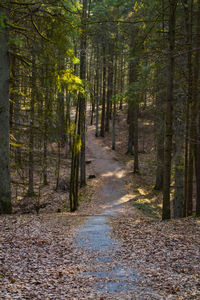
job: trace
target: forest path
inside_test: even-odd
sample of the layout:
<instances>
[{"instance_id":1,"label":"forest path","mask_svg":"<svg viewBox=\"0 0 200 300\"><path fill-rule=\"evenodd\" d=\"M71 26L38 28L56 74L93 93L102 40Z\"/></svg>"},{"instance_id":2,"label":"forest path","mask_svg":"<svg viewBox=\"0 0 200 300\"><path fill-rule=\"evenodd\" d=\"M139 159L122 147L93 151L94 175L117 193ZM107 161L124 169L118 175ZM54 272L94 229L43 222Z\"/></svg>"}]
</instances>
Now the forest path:
<instances>
[{"instance_id":1,"label":"forest path","mask_svg":"<svg viewBox=\"0 0 200 300\"><path fill-rule=\"evenodd\" d=\"M90 126L87 132L87 139L86 160L91 160L93 169L98 182L96 191L94 197L97 199L93 199L95 204L98 202L98 210L106 210L107 215L109 209L112 216L113 213L123 209L123 204L127 202L131 199L132 195L129 195L126 190L127 177L130 175L130 171L125 165L118 161L115 157L115 153L109 148L102 145L103 139L95 137L95 126Z\"/></svg>"},{"instance_id":2,"label":"forest path","mask_svg":"<svg viewBox=\"0 0 200 300\"><path fill-rule=\"evenodd\" d=\"M92 160L91 164L87 165L88 173L97 175L91 185L89 180L86 188L80 190L83 199L80 203L80 209L74 213L65 212L35 215L36 214L0 216L0 299L64 300L68 299L79 300L87 299L96 300L120 300L129 299L133 300L180 299L200 299L199 284L199 243L200 239L199 220L192 219L163 222L143 216L133 208L133 204L138 197L137 190L143 187L143 180L137 184L135 175L134 179L135 185L128 188L130 181L133 177L129 168L115 159L115 152L103 144L103 139L95 137L95 127L89 127L87 134L87 160ZM90 193L94 191L91 201L87 202L87 195L83 192Z\"/></svg>"},{"instance_id":3,"label":"forest path","mask_svg":"<svg viewBox=\"0 0 200 300\"><path fill-rule=\"evenodd\" d=\"M93 291L87 299L93 299L94 295L101 297L100 299L153 299L152 294L150 290L138 284L141 279L136 269L130 268L126 261L121 259L120 250L121 244L112 235L112 217L120 217L120 213L127 209L126 204L132 196L126 193L126 182L129 171L124 165L115 159L112 151L102 146L101 142L101 138L96 139L95 134L94 127L89 127L87 135L87 158L92 161L93 168L97 179L98 186L93 196L93 205L94 216L89 216L82 225L78 226L76 230L75 245L81 252L81 258L79 262L80 269L84 269L84 272L79 273L79 278L88 280L91 284Z\"/></svg>"}]
</instances>

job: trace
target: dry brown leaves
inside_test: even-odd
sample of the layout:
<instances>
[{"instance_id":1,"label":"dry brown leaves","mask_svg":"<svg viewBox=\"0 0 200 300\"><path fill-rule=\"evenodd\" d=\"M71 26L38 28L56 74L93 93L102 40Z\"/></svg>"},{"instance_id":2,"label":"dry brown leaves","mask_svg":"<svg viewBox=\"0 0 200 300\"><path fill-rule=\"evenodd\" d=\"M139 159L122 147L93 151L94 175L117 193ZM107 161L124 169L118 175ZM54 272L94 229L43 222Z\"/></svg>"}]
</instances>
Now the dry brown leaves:
<instances>
[{"instance_id":1,"label":"dry brown leaves","mask_svg":"<svg viewBox=\"0 0 200 300\"><path fill-rule=\"evenodd\" d=\"M122 241L121 254L125 261L129 261L130 266L137 269L139 273L143 274L144 285L151 287L161 295L165 296L163 299L168 295L169 299L200 299L200 265L199 261L200 253L200 220L176 220L165 222L157 221L153 220L137 219L125 216L121 216L121 218L116 218L113 222L114 233Z\"/></svg>"},{"instance_id":2,"label":"dry brown leaves","mask_svg":"<svg viewBox=\"0 0 200 300\"><path fill-rule=\"evenodd\" d=\"M88 293L94 300L88 279L79 278L77 274L83 271L80 262L80 250L73 247L74 234L72 229L75 225L80 224L80 217L73 216L69 214L50 214L52 215L34 216L11 217L5 216L0 218L0 299L88 299Z\"/></svg>"}]
</instances>

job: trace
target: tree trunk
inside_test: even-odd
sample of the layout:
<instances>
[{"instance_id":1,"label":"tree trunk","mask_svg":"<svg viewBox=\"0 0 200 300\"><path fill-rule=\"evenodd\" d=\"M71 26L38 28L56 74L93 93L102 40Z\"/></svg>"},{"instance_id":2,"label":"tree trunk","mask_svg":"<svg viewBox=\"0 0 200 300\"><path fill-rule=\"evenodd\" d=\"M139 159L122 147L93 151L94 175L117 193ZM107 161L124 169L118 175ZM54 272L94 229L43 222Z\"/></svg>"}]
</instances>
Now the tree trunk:
<instances>
[{"instance_id":1,"label":"tree trunk","mask_svg":"<svg viewBox=\"0 0 200 300\"><path fill-rule=\"evenodd\" d=\"M35 99L36 79L36 75L35 54L33 49L32 58L32 71L31 86L31 90L30 109L30 124L29 143L29 167L28 165L29 171L29 175L28 190L27 195L30 197L34 196L35 192L34 194L34 134L35 114Z\"/></svg>"},{"instance_id":2,"label":"tree trunk","mask_svg":"<svg viewBox=\"0 0 200 300\"><path fill-rule=\"evenodd\" d=\"M190 95L188 92L188 94L190 97L188 101L188 115L189 119L188 130L188 149L187 170L187 183L186 204L186 216L191 216L193 212L193 187L194 173L195 153L197 134L196 130L197 130L196 126L197 118L197 105L196 101L197 93L197 87L194 85L197 85L197 81L198 65L195 65L196 61L198 59L197 55L194 60L194 68L192 71L192 54L191 56L190 61L191 67L190 65L191 73L191 85L189 88ZM192 36L192 26L193 22L192 17L190 22L191 22L189 34ZM192 7L191 9L191 17L192 15ZM199 34L197 31L197 35ZM191 41L191 36L190 39Z\"/></svg>"},{"instance_id":3,"label":"tree trunk","mask_svg":"<svg viewBox=\"0 0 200 300\"><path fill-rule=\"evenodd\" d=\"M134 91L132 86L135 80L135 68L136 66L134 62L132 57L131 57L130 58L129 67L129 90L128 107L127 122L129 126L128 130L128 145L127 154L133 154L134 135L134 112L135 106L134 102L136 100L132 98L134 98ZM130 46L130 56L134 55L134 42L133 38L132 38Z\"/></svg>"},{"instance_id":4,"label":"tree trunk","mask_svg":"<svg viewBox=\"0 0 200 300\"><path fill-rule=\"evenodd\" d=\"M48 117L49 111L49 86L48 75L49 77L48 70L48 66L46 66L46 76L45 80L46 88L46 92L45 97L43 110L44 110L43 114L44 120L43 137L43 183L44 185L48 185L47 176L47 149L48 141L47 143L48 135L48 123L49 115Z\"/></svg>"},{"instance_id":5,"label":"tree trunk","mask_svg":"<svg viewBox=\"0 0 200 300\"><path fill-rule=\"evenodd\" d=\"M164 111L163 103L163 99L164 95L159 93L159 94L156 95L156 123L155 121L156 129L156 140L157 162L156 177L156 181L154 189L157 190L162 190L163 186L163 171L164 151L164 114L163 109Z\"/></svg>"},{"instance_id":6,"label":"tree trunk","mask_svg":"<svg viewBox=\"0 0 200 300\"><path fill-rule=\"evenodd\" d=\"M139 105L138 103L134 103L133 122L133 134L134 138L133 142L134 148L134 173L138 173L139 171L139 159L138 142L138 121L139 109Z\"/></svg>"},{"instance_id":7,"label":"tree trunk","mask_svg":"<svg viewBox=\"0 0 200 300\"><path fill-rule=\"evenodd\" d=\"M199 93L199 66L200 62L199 58L200 54L200 38L199 34L200 30L200 0L198 0L197 22L196 29L196 48L194 62L194 70L193 91L193 104L192 108L193 116L191 127L191 134L192 134L191 138L191 142L193 146L194 150L194 154L195 158L194 159L196 166L195 171L196 169L196 187L197 191L196 200L196 214L200 216L200 151L199 153L200 148L199 143L196 143L200 140L199 136L200 132L198 132L198 138L197 135L197 110L198 112L200 108Z\"/></svg>"},{"instance_id":8,"label":"tree trunk","mask_svg":"<svg viewBox=\"0 0 200 300\"><path fill-rule=\"evenodd\" d=\"M59 100L59 123L60 131L59 133L61 145L62 149L65 145L66 140L65 125L65 113L64 96L64 89L62 86L61 93L60 91L58 98L59 96L58 102Z\"/></svg>"},{"instance_id":9,"label":"tree trunk","mask_svg":"<svg viewBox=\"0 0 200 300\"><path fill-rule=\"evenodd\" d=\"M102 104L102 108L101 123L101 127L100 136L103 137L104 137L105 133L105 108L106 92L106 52L105 45L103 45L103 87Z\"/></svg>"},{"instance_id":10,"label":"tree trunk","mask_svg":"<svg viewBox=\"0 0 200 300\"><path fill-rule=\"evenodd\" d=\"M182 218L184 215L184 149L185 143L184 139L185 135L185 109L187 102L187 98L182 91L182 86L183 84L180 80L180 86L179 84L177 94L175 101L175 114L174 123L175 133L174 135L175 147L174 164L175 162L174 189L173 210L173 214L174 218ZM177 58L178 63L182 70L187 70L187 54L183 54ZM187 36L187 30L185 21L184 19L182 26L183 30L182 34ZM183 49L185 46L185 40L184 38L180 40ZM184 29L185 26L185 31Z\"/></svg>"},{"instance_id":11,"label":"tree trunk","mask_svg":"<svg viewBox=\"0 0 200 300\"><path fill-rule=\"evenodd\" d=\"M70 211L73 212L77 210L78 206L78 190L79 170L79 159L80 155L79 150L77 146L80 130L80 120L79 109L78 104L76 108L75 123L75 128L73 134L72 156L71 161L71 167L70 186L70 196L69 194L70 202Z\"/></svg>"},{"instance_id":12,"label":"tree trunk","mask_svg":"<svg viewBox=\"0 0 200 300\"><path fill-rule=\"evenodd\" d=\"M108 71L108 75L107 82L108 80L107 93L107 101L106 114L106 118L105 131L108 132L109 132L110 128L110 122L111 106L111 102L113 94L113 63L112 59L113 51L113 45L110 44L109 47L109 52Z\"/></svg>"},{"instance_id":13,"label":"tree trunk","mask_svg":"<svg viewBox=\"0 0 200 300\"><path fill-rule=\"evenodd\" d=\"M134 135L134 125L133 121L134 117L134 104L132 99L129 99L128 102L128 126L129 124L128 131L128 148L126 153L129 154L133 155L133 151Z\"/></svg>"},{"instance_id":14,"label":"tree trunk","mask_svg":"<svg viewBox=\"0 0 200 300\"><path fill-rule=\"evenodd\" d=\"M96 101L96 134L95 134L97 138L99 135L99 53L98 44L97 46L97 58L96 65L97 63L96 68L96 91L95 95Z\"/></svg>"},{"instance_id":15,"label":"tree trunk","mask_svg":"<svg viewBox=\"0 0 200 300\"><path fill-rule=\"evenodd\" d=\"M196 190L197 194L196 199L196 214L199 218L200 214L200 106L199 104L198 124L198 140L196 150Z\"/></svg>"},{"instance_id":16,"label":"tree trunk","mask_svg":"<svg viewBox=\"0 0 200 300\"><path fill-rule=\"evenodd\" d=\"M123 53L121 54L121 58L120 73L120 92L123 93L124 87L124 69L123 71L124 67L124 62ZM121 96L120 100L119 109L122 110L123 106L123 101Z\"/></svg>"},{"instance_id":17,"label":"tree trunk","mask_svg":"<svg viewBox=\"0 0 200 300\"><path fill-rule=\"evenodd\" d=\"M114 97L113 102L114 100L113 105L113 116L112 133L112 150L115 150L116 138L116 111L117 109L116 104L117 106L116 102L117 88L117 55L115 55L115 64L114 81Z\"/></svg>"},{"instance_id":18,"label":"tree trunk","mask_svg":"<svg viewBox=\"0 0 200 300\"><path fill-rule=\"evenodd\" d=\"M81 144L80 163L80 186L85 186L86 184L86 174L85 153L85 140L86 122L85 118L86 114L86 100L85 95L79 94L79 98L80 124L80 132L81 140L82 146ZM87 42L86 44L87 38L86 28L87 8L87 0L83 0L82 22L82 29L80 50L80 77L83 82L86 80L86 56Z\"/></svg>"},{"instance_id":19,"label":"tree trunk","mask_svg":"<svg viewBox=\"0 0 200 300\"><path fill-rule=\"evenodd\" d=\"M14 77L15 82L14 91L15 89L14 98L14 126L15 130L14 132L14 136L18 145L15 149L15 163L18 169L21 165L21 156L20 137L20 124L21 120L20 115L20 97L21 99L20 90L21 92L20 80L21 76L20 72L19 63L18 65L16 61L16 68L13 75Z\"/></svg>"},{"instance_id":20,"label":"tree trunk","mask_svg":"<svg viewBox=\"0 0 200 300\"><path fill-rule=\"evenodd\" d=\"M156 116L155 120L156 140L157 162L156 177L156 181L154 189L157 190L162 190L163 188L163 176L164 168L163 164L164 160L164 131L165 123L164 125L165 120L164 115L164 103L166 95L165 81L166 75L166 71L164 67L163 69L163 65L165 65L165 60L161 59L161 61L159 65L158 63L156 74ZM159 39L160 38L162 42L161 44L164 49L166 47L165 30L165 18L164 20L165 15L164 0L162 0L162 20L161 29L163 33L159 35Z\"/></svg>"},{"instance_id":21,"label":"tree trunk","mask_svg":"<svg viewBox=\"0 0 200 300\"><path fill-rule=\"evenodd\" d=\"M10 137L10 118L9 113L10 109L9 102L9 66L8 45L9 43L8 38L8 33L7 29L3 27L4 28L0 28L0 71L1 69L0 76L0 133L1 131L0 138L0 213L12 213L11 199L10 176L10 151L9 147ZM7 11L0 7L0 16L5 16Z\"/></svg>"},{"instance_id":22,"label":"tree trunk","mask_svg":"<svg viewBox=\"0 0 200 300\"><path fill-rule=\"evenodd\" d=\"M170 196L171 174L171 168L172 148L173 126L172 127L173 121L173 112L174 90L174 61L175 39L175 22L176 18L175 17L177 1L169 0L169 52L168 75L167 95L166 108L165 131L165 137L164 160L164 166L163 189L163 201L162 218L163 220L170 219L171 215L170 210Z\"/></svg>"},{"instance_id":23,"label":"tree trunk","mask_svg":"<svg viewBox=\"0 0 200 300\"><path fill-rule=\"evenodd\" d=\"M192 22L193 12L192 14L193 8L193 0L190 3L190 7L188 1L189 0L183 0L185 15L185 22L186 38L187 60L187 66L188 88L188 93L186 107L186 115L185 136L185 163L184 174L185 172L184 181L184 207L183 216L186 217L187 213L187 207L189 202L191 202L191 198L189 190L191 190L191 185L193 185L193 178L190 180L188 176L189 166L189 142L190 112L190 105L192 102L192 85L193 83L192 74L193 73L192 66Z\"/></svg>"},{"instance_id":24,"label":"tree trunk","mask_svg":"<svg viewBox=\"0 0 200 300\"><path fill-rule=\"evenodd\" d=\"M175 187L173 203L173 208L174 218L179 218L183 217L184 205L184 107L185 102L184 95L181 94L176 97L175 113L174 128L176 128L174 136L176 148L175 157L174 155L175 171Z\"/></svg>"}]
</instances>

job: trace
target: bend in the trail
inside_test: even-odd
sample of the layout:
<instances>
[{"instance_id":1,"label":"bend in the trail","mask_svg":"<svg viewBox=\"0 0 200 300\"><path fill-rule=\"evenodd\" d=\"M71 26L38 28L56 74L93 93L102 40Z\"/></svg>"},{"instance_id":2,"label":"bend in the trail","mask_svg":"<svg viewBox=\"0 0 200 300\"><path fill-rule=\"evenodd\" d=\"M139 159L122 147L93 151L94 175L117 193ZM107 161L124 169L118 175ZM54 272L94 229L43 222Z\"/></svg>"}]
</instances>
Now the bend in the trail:
<instances>
[{"instance_id":1,"label":"bend in the trail","mask_svg":"<svg viewBox=\"0 0 200 300\"><path fill-rule=\"evenodd\" d=\"M101 138L96 138L94 134L94 127L89 127L87 137L87 157L92 160L93 168L98 179L99 185L96 190L95 197L98 199L97 204L99 209L105 210L108 215L108 208L111 214L118 210L123 209L123 204L129 201L132 196L128 194L125 187L127 178L129 171L126 166L115 159L113 151L101 146Z\"/></svg>"}]
</instances>

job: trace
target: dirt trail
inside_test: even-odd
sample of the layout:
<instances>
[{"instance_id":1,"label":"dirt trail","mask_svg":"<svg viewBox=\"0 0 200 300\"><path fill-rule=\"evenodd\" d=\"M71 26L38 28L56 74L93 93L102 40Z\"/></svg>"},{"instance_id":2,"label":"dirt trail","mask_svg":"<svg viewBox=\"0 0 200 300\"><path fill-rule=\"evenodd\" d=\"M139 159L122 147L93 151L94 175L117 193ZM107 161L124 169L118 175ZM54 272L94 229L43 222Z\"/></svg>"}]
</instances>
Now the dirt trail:
<instances>
[{"instance_id":1,"label":"dirt trail","mask_svg":"<svg viewBox=\"0 0 200 300\"><path fill-rule=\"evenodd\" d=\"M93 197L94 202L101 213L88 217L84 223L76 229L76 239L75 248L79 248L81 252L80 268L85 270L77 276L81 279L88 279L92 285L93 292L88 299L92 299L94 294L102 299L161 299L153 296L153 291L141 285L142 279L136 270L130 267L120 256L120 242L115 240L112 236L112 230L111 221L112 217L117 217L127 206L123 204L129 201L130 195L127 194L125 186L128 173L128 169L122 164L114 159L112 152L105 148L100 144L100 140L95 138L94 133L94 128L90 127L88 133L88 142L87 157L92 160L92 163L95 174L99 179L98 182L99 186L96 191Z\"/></svg>"},{"instance_id":2,"label":"dirt trail","mask_svg":"<svg viewBox=\"0 0 200 300\"><path fill-rule=\"evenodd\" d=\"M99 181L99 186L95 194L95 197L98 198L98 205L99 209L106 209L110 208L113 211L118 209L122 209L122 203L129 200L128 195L125 189L126 179L127 181L128 170L125 166L115 159L114 154L115 153L105 147L103 148L101 144L101 139L97 139L94 134L94 127L89 127L87 138L87 157L92 160L92 164L95 174Z\"/></svg>"}]
</instances>

